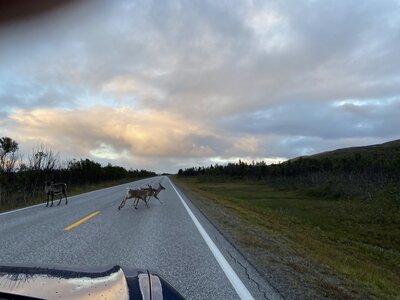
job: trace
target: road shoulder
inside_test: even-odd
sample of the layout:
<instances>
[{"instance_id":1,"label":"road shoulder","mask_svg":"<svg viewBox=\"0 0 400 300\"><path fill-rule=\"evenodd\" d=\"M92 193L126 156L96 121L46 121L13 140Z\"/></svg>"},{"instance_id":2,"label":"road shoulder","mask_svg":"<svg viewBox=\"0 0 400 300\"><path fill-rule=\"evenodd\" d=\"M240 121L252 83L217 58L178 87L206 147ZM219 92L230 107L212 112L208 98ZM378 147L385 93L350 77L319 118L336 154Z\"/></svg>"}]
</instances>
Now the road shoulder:
<instances>
[{"instance_id":1,"label":"road shoulder","mask_svg":"<svg viewBox=\"0 0 400 300\"><path fill-rule=\"evenodd\" d=\"M252 291L257 292L256 299L272 299L276 297L286 299L330 299L334 298L345 299L353 298L351 294L334 287L343 285L338 279L315 266L292 250L282 237L269 235L252 224L246 222L230 212L228 208L224 207L197 193L181 182L170 177L174 183L188 199L191 207L199 216L203 224L207 224L206 229L213 237L220 248L229 259L235 270L253 286ZM252 245L254 239L259 241Z\"/></svg>"},{"instance_id":2,"label":"road shoulder","mask_svg":"<svg viewBox=\"0 0 400 300\"><path fill-rule=\"evenodd\" d=\"M262 276L255 266L247 259L224 233L219 228L212 219L209 218L207 214L205 214L199 205L199 196L195 194L186 187L172 178L170 177L171 180L179 190L185 201L221 252L234 270L249 290L255 299L284 299L281 293L272 285L270 283L265 276Z\"/></svg>"}]
</instances>

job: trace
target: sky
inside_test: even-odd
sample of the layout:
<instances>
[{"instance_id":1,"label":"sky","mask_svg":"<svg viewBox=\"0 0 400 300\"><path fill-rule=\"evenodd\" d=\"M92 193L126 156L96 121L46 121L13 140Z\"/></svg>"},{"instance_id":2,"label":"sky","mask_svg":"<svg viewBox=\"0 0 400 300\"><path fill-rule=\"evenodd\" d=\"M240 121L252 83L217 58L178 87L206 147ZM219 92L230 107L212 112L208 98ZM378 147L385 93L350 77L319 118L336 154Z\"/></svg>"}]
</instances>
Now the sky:
<instances>
[{"instance_id":1,"label":"sky","mask_svg":"<svg viewBox=\"0 0 400 300\"><path fill-rule=\"evenodd\" d=\"M90 0L73 2L38 16L0 24L0 136L8 136L18 141L22 154L39 145L50 148L65 158L87 158L128 168L143 168L163 172L176 172L180 168L241 160L273 163L296 157L344 147L375 144L400 138L400 1L341 0L267 1L246 0L156 1Z\"/></svg>"}]
</instances>

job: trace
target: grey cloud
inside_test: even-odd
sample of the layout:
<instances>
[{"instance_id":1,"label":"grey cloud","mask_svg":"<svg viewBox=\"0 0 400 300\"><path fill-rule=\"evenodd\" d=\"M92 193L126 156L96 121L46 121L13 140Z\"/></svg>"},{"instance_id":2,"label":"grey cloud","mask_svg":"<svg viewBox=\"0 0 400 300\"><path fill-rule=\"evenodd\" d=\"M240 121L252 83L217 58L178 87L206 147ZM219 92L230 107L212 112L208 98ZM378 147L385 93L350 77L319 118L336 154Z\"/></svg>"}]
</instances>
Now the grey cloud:
<instances>
[{"instance_id":1,"label":"grey cloud","mask_svg":"<svg viewBox=\"0 0 400 300\"><path fill-rule=\"evenodd\" d=\"M399 44L393 36L399 26L395 18L388 20L398 8L395 2L388 1L382 4L375 1L359 2L339 1L296 3L286 1L267 4L256 2L253 6L240 1L228 4L204 1L139 2L127 8L125 2L117 2L113 5L101 3L95 12L84 18L82 13L72 19L79 24L84 24L83 28L66 26L71 20L65 17L54 26L60 30L67 27L67 36L50 36L55 53L42 51L51 68L57 68L47 76L58 74L58 84L71 83L88 87L94 95L101 84L117 75L124 74L139 78L165 91L167 98L163 101L144 99L148 105L162 106L178 111L183 109L192 114L193 108L197 111L215 99L225 98L228 113L232 110L237 111L259 109L267 104L296 99L311 99L320 100L347 97L393 96L399 93L398 78L390 84L386 73L377 78L373 69L395 70L394 54L399 52ZM286 33L290 48L266 54L258 45L259 41L246 24L246 16L266 9L275 10L288 18L289 28ZM165 70L168 74L162 78L145 76L143 72L157 69ZM82 12L89 11L90 5L86 5ZM113 13L121 14L117 20L113 17ZM100 26L92 20L102 19ZM43 29L45 37L49 30ZM203 110L202 117L207 115Z\"/></svg>"},{"instance_id":2,"label":"grey cloud","mask_svg":"<svg viewBox=\"0 0 400 300\"><path fill-rule=\"evenodd\" d=\"M253 113L245 114L241 114L225 119L224 123L228 131L236 130L248 134L276 134L291 137L298 136L315 137L325 139L356 138L356 137L393 138L399 134L400 122L398 115L400 108L400 99L387 104L375 104L359 105L348 103L337 105L330 103L292 103Z\"/></svg>"},{"instance_id":3,"label":"grey cloud","mask_svg":"<svg viewBox=\"0 0 400 300\"><path fill-rule=\"evenodd\" d=\"M207 135L196 135L192 134L187 136L187 139L191 141L195 146L196 147L207 147L211 149L215 154L216 155L223 153L231 146L229 142L227 141L222 137Z\"/></svg>"},{"instance_id":4,"label":"grey cloud","mask_svg":"<svg viewBox=\"0 0 400 300\"><path fill-rule=\"evenodd\" d=\"M276 140L274 143L265 145L265 151L271 156L277 156L277 154L287 158L294 158L299 156L316 154L317 153L343 148L350 147L357 145L370 145L384 142L388 140L384 138L370 138L366 137L360 138L354 138L326 139L315 137L293 136L294 137L280 136L275 136Z\"/></svg>"},{"instance_id":5,"label":"grey cloud","mask_svg":"<svg viewBox=\"0 0 400 300\"><path fill-rule=\"evenodd\" d=\"M0 29L0 62L2 66L0 81L4 83L11 75L28 84L9 83L1 90L0 103L6 109L48 107L74 107L89 105L84 101L105 102L113 106L126 106L138 109L172 113L194 121L210 130L207 135L191 136L181 142L189 149L204 147L210 155L250 155L240 148L231 150L233 140L252 135L256 140L253 155L289 156L321 149L358 142L388 139L398 136L399 122L395 112L400 108L397 100L389 102L384 99L398 99L400 92L400 60L396 59L400 51L400 10L398 1L288 1L86 1L54 14L48 18ZM104 92L103 87L117 78L130 78L138 87L121 93ZM381 105L334 104L348 99L359 100L377 99L383 101ZM274 25L260 23L256 29L250 25L253 17L270 13ZM109 137L107 141L120 150L129 147ZM171 148L164 158L173 157L166 164L176 164ZM278 35L281 44L266 47Z\"/></svg>"},{"instance_id":6,"label":"grey cloud","mask_svg":"<svg viewBox=\"0 0 400 300\"><path fill-rule=\"evenodd\" d=\"M43 92L36 95L28 94L10 93L0 94L0 104L4 110L17 109L25 109L29 108L32 109L46 107L52 107L73 106L76 102L69 97L68 98L68 94L55 90L42 91ZM25 91L27 89L22 89Z\"/></svg>"}]
</instances>

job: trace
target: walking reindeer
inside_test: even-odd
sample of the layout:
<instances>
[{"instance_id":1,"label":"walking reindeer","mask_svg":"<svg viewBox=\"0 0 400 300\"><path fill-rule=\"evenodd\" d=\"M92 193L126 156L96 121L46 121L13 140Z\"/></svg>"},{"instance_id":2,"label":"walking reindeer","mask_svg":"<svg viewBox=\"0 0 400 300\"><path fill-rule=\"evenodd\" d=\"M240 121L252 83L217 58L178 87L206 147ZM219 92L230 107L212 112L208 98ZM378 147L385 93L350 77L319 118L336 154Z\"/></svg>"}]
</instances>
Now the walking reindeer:
<instances>
[{"instance_id":1,"label":"walking reindeer","mask_svg":"<svg viewBox=\"0 0 400 300\"><path fill-rule=\"evenodd\" d=\"M163 190L165 190L165 186L164 188L159 182L159 187L155 189L150 185L147 186L149 187L139 189L135 189L127 188L127 191L125 196L121 203L118 207L119 211L125 204L127 199L133 199L134 201L134 206L136 210L140 199L143 200L145 203L147 207L149 207L148 202L151 197L155 197L161 204L163 202L158 198L158 194Z\"/></svg>"},{"instance_id":2,"label":"walking reindeer","mask_svg":"<svg viewBox=\"0 0 400 300\"><path fill-rule=\"evenodd\" d=\"M49 206L49 201L51 196L51 203L50 207L54 206L53 205L54 196L59 195L60 199L57 205L60 205L61 201L64 195L66 201L65 202L66 206L68 203L68 201L66 193L67 185L66 183L54 183L47 181L45 181L45 187L44 189L47 196L47 202L46 207Z\"/></svg>"},{"instance_id":3,"label":"walking reindeer","mask_svg":"<svg viewBox=\"0 0 400 300\"><path fill-rule=\"evenodd\" d=\"M148 204L148 198L151 192L149 191L151 190L143 190L141 189L137 190L129 188L127 188L127 190L126 194L124 198L118 207L119 211L125 204L127 199L134 199L134 205L136 200L135 210L136 208L137 210L137 206L140 199L144 201L147 207L149 207Z\"/></svg>"},{"instance_id":4,"label":"walking reindeer","mask_svg":"<svg viewBox=\"0 0 400 300\"><path fill-rule=\"evenodd\" d=\"M161 191L167 189L161 185L161 183L160 182L158 188L154 188L150 185L147 186L149 187L142 189L145 190L150 190L149 199L152 197L156 198L160 203L164 203L158 198L158 195Z\"/></svg>"}]
</instances>

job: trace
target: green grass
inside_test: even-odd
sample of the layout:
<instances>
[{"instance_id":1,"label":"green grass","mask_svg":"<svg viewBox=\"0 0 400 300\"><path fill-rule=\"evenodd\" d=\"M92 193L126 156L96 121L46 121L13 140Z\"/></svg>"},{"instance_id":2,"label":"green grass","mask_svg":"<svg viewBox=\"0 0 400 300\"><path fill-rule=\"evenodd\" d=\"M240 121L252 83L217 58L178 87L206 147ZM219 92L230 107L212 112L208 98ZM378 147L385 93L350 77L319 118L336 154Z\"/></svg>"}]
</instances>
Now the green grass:
<instances>
[{"instance_id":1,"label":"green grass","mask_svg":"<svg viewBox=\"0 0 400 300\"><path fill-rule=\"evenodd\" d=\"M133 178L126 178L126 179L106 181L92 184L81 185L75 186L68 186L67 193L68 197L88 192L109 187L126 183L138 180ZM41 191L35 199L30 199L27 203L15 202L19 205L14 205L0 206L0 212L2 212L24 207L41 203L46 202L47 196ZM57 202L58 198L53 201Z\"/></svg>"},{"instance_id":2,"label":"green grass","mask_svg":"<svg viewBox=\"0 0 400 300\"><path fill-rule=\"evenodd\" d=\"M345 280L350 288L354 290L359 297L368 297L380 299L400 299L400 218L399 203L385 199L378 201L372 201L329 199L319 198L303 191L285 190L254 181L212 181L196 178L174 178L179 182L190 188L194 192L218 204L244 221L260 228L269 234L282 238L294 251L325 270ZM237 235L241 242L250 246L259 247L263 245L255 237ZM333 291L331 297L344 298Z\"/></svg>"}]
</instances>

